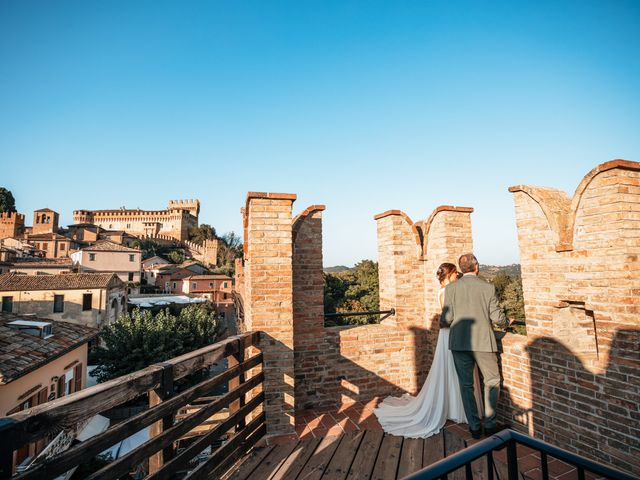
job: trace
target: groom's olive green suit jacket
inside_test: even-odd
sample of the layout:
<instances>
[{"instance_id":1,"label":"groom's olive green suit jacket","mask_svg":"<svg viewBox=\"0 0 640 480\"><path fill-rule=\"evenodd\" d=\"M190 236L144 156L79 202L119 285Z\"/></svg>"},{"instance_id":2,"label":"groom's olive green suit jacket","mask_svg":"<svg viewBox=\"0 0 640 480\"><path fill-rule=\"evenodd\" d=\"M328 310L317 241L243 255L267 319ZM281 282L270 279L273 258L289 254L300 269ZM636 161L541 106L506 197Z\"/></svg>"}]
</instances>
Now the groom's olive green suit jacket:
<instances>
[{"instance_id":1,"label":"groom's olive green suit jacket","mask_svg":"<svg viewBox=\"0 0 640 480\"><path fill-rule=\"evenodd\" d=\"M508 325L508 321L498 303L494 286L476 275L464 275L461 279L446 286L445 290L443 310L441 316L441 325L450 325L449 345L451 351L497 352L497 343L491 323L504 327Z\"/></svg>"}]
</instances>

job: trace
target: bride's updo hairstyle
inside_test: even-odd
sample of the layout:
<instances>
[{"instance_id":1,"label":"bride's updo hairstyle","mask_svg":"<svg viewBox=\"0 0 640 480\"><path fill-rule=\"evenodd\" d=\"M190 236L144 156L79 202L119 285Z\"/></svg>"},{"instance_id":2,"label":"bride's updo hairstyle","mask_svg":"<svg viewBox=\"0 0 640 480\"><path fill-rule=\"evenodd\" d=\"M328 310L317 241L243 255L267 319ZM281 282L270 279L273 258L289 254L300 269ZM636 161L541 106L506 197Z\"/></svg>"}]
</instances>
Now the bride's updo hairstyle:
<instances>
[{"instance_id":1,"label":"bride's updo hairstyle","mask_svg":"<svg viewBox=\"0 0 640 480\"><path fill-rule=\"evenodd\" d=\"M436 275L440 283L444 282L444 280L450 276L455 271L459 279L462 275L457 271L457 267L454 264L450 263L444 263L439 266Z\"/></svg>"}]
</instances>

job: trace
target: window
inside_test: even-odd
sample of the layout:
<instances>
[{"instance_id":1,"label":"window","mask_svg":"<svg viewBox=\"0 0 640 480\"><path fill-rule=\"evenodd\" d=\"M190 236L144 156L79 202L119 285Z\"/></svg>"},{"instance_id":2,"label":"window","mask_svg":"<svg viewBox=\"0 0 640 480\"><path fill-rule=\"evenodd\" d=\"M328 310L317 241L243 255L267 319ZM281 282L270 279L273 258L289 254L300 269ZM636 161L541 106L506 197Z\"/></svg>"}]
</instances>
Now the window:
<instances>
[{"instance_id":1,"label":"window","mask_svg":"<svg viewBox=\"0 0 640 480\"><path fill-rule=\"evenodd\" d=\"M223 282L223 288L227 288L228 286L228 282L224 281L226 282Z\"/></svg>"},{"instance_id":2,"label":"window","mask_svg":"<svg viewBox=\"0 0 640 480\"><path fill-rule=\"evenodd\" d=\"M128 281L132 282L134 279L134 274L133 272L129 272L128 275Z\"/></svg>"},{"instance_id":3,"label":"window","mask_svg":"<svg viewBox=\"0 0 640 480\"><path fill-rule=\"evenodd\" d=\"M197 288L197 284L196 282L192 282L192 289L196 289Z\"/></svg>"},{"instance_id":4,"label":"window","mask_svg":"<svg viewBox=\"0 0 640 480\"><path fill-rule=\"evenodd\" d=\"M40 249L40 243L38 242L36 242L36 248L39 249Z\"/></svg>"},{"instance_id":5,"label":"window","mask_svg":"<svg viewBox=\"0 0 640 480\"><path fill-rule=\"evenodd\" d=\"M209 288L213 288L213 282L209 282Z\"/></svg>"},{"instance_id":6,"label":"window","mask_svg":"<svg viewBox=\"0 0 640 480\"><path fill-rule=\"evenodd\" d=\"M42 245L42 250L47 250L48 248L48 244L47 242L43 242Z\"/></svg>"},{"instance_id":7,"label":"window","mask_svg":"<svg viewBox=\"0 0 640 480\"><path fill-rule=\"evenodd\" d=\"M84 294L83 295L83 305L82 310L84 311L88 311L92 309L92 294L90 293L86 293Z\"/></svg>"},{"instance_id":8,"label":"window","mask_svg":"<svg viewBox=\"0 0 640 480\"><path fill-rule=\"evenodd\" d=\"M76 392L81 390L82 388L82 377L83 379L82 372L83 372L82 368L82 364L79 364L75 366L74 371L75 382L73 391Z\"/></svg>"},{"instance_id":9,"label":"window","mask_svg":"<svg viewBox=\"0 0 640 480\"><path fill-rule=\"evenodd\" d=\"M66 246L65 243L61 243L60 246L60 251L65 251Z\"/></svg>"},{"instance_id":10,"label":"window","mask_svg":"<svg viewBox=\"0 0 640 480\"><path fill-rule=\"evenodd\" d=\"M64 295L54 295L53 313L62 313L64 310Z\"/></svg>"},{"instance_id":11,"label":"window","mask_svg":"<svg viewBox=\"0 0 640 480\"><path fill-rule=\"evenodd\" d=\"M3 296L2 299L2 312L9 313L11 313L13 308L13 297L11 296Z\"/></svg>"},{"instance_id":12,"label":"window","mask_svg":"<svg viewBox=\"0 0 640 480\"><path fill-rule=\"evenodd\" d=\"M173 282L173 289L176 289L177 287L177 283L175 282Z\"/></svg>"},{"instance_id":13,"label":"window","mask_svg":"<svg viewBox=\"0 0 640 480\"><path fill-rule=\"evenodd\" d=\"M131 228L131 224L129 222L126 226L127 229L130 229Z\"/></svg>"},{"instance_id":14,"label":"window","mask_svg":"<svg viewBox=\"0 0 640 480\"><path fill-rule=\"evenodd\" d=\"M95 253L89 253L89 261L95 261L96 255Z\"/></svg>"},{"instance_id":15,"label":"window","mask_svg":"<svg viewBox=\"0 0 640 480\"><path fill-rule=\"evenodd\" d=\"M134 262L135 260L135 254L130 254L129 256L129 260L130 262Z\"/></svg>"}]
</instances>

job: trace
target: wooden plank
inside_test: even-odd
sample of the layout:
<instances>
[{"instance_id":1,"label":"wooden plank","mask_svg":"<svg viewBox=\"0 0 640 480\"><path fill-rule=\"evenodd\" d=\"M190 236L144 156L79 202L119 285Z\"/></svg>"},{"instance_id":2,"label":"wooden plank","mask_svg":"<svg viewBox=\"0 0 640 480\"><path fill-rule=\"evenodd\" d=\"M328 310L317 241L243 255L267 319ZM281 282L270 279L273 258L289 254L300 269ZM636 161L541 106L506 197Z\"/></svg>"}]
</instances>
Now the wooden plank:
<instances>
[{"instance_id":1,"label":"wooden plank","mask_svg":"<svg viewBox=\"0 0 640 480\"><path fill-rule=\"evenodd\" d=\"M131 400L160 386L162 367L158 365L152 365L143 369L94 386L15 414L10 417L12 421L0 426L0 436L4 437L7 431L12 430L15 448L65 429L73 429L80 422L94 415ZM239 336L235 336L167 361L173 365L174 380L181 378L220 359L237 352L241 343L258 344L259 334L255 331Z\"/></svg>"},{"instance_id":2,"label":"wooden plank","mask_svg":"<svg viewBox=\"0 0 640 480\"><path fill-rule=\"evenodd\" d=\"M352 463L360 445L364 437L365 431L359 431L355 432L345 433L341 439L340 443L336 452L331 459L322 478L324 480L344 480L347 476Z\"/></svg>"},{"instance_id":3,"label":"wooden plank","mask_svg":"<svg viewBox=\"0 0 640 480\"><path fill-rule=\"evenodd\" d=\"M288 480L297 478L298 475L309 459L313 455L321 440L320 438L315 438L310 440L300 441L294 450L289 456L274 476L271 477L271 480Z\"/></svg>"},{"instance_id":4,"label":"wooden plank","mask_svg":"<svg viewBox=\"0 0 640 480\"><path fill-rule=\"evenodd\" d=\"M224 463L225 459L241 446L248 436L261 428L266 428L264 423L265 419L264 411L249 423L243 430L237 433L226 443L213 452L205 462L201 464L187 475L183 480L203 480L209 478L210 474L217 469L220 465Z\"/></svg>"},{"instance_id":5,"label":"wooden plank","mask_svg":"<svg viewBox=\"0 0 640 480\"><path fill-rule=\"evenodd\" d=\"M296 447L298 442L289 443L277 445L265 458L252 473L249 478L252 480L268 480L276 473Z\"/></svg>"},{"instance_id":6,"label":"wooden plank","mask_svg":"<svg viewBox=\"0 0 640 480\"><path fill-rule=\"evenodd\" d=\"M217 467L213 470L209 476L209 478L216 479L221 479L230 470L230 466L235 465L235 469L240 464L247 455L247 452L253 448L266 434L266 424L263 423L257 430L248 437L245 441L241 443L239 447L220 462Z\"/></svg>"},{"instance_id":7,"label":"wooden plank","mask_svg":"<svg viewBox=\"0 0 640 480\"><path fill-rule=\"evenodd\" d=\"M373 471L376 461L377 455L384 437L384 432L381 430L367 430L354 459L349 471L347 478L350 480L369 480Z\"/></svg>"},{"instance_id":8,"label":"wooden plank","mask_svg":"<svg viewBox=\"0 0 640 480\"><path fill-rule=\"evenodd\" d=\"M133 417L110 428L105 432L70 448L61 454L31 468L21 475L15 477L15 480L32 480L48 478L66 472L86 459L91 458L113 445L163 417L169 412L173 411L188 403L193 399L198 397L237 374L237 368L223 372L192 387L152 409L144 411ZM243 363L242 368L250 368L262 362L262 354L258 354ZM216 397L217 401L223 397Z\"/></svg>"},{"instance_id":9,"label":"wooden plank","mask_svg":"<svg viewBox=\"0 0 640 480\"><path fill-rule=\"evenodd\" d=\"M423 457L424 439L418 438L419 439L405 438L403 444L397 476L399 480L421 469L422 467Z\"/></svg>"},{"instance_id":10,"label":"wooden plank","mask_svg":"<svg viewBox=\"0 0 640 480\"><path fill-rule=\"evenodd\" d=\"M340 443L342 436L328 436L322 438L313 455L307 462L299 474L298 478L306 480L319 480L321 479ZM237 479L241 480L245 479Z\"/></svg>"},{"instance_id":11,"label":"wooden plank","mask_svg":"<svg viewBox=\"0 0 640 480\"><path fill-rule=\"evenodd\" d=\"M166 464L162 469L147 477L148 480L164 480L172 477L179 470L187 466L190 461L204 450L218 438L239 423L240 419L243 419L252 411L264 401L264 393L261 392L258 396L254 397L247 405L216 427L205 434L192 443L176 457Z\"/></svg>"},{"instance_id":12,"label":"wooden plank","mask_svg":"<svg viewBox=\"0 0 640 480\"><path fill-rule=\"evenodd\" d=\"M445 428L444 433L445 456L450 456L457 452L466 448L466 443L461 437L454 433L446 429ZM461 467L449 474L448 477L453 480L466 480L465 468Z\"/></svg>"},{"instance_id":13,"label":"wooden plank","mask_svg":"<svg viewBox=\"0 0 640 480\"><path fill-rule=\"evenodd\" d=\"M443 432L441 432L425 439L424 438L423 459L423 468L428 466L444 458L444 449Z\"/></svg>"},{"instance_id":14,"label":"wooden plank","mask_svg":"<svg viewBox=\"0 0 640 480\"><path fill-rule=\"evenodd\" d=\"M256 468L275 447L274 445L266 445L255 447L251 453L237 466L233 467L233 471L222 477L223 479L234 480L247 480Z\"/></svg>"},{"instance_id":15,"label":"wooden plank","mask_svg":"<svg viewBox=\"0 0 640 480\"><path fill-rule=\"evenodd\" d=\"M234 391L230 391L218 400L203 408L197 412L191 415L181 422L166 430L159 435L150 439L139 447L107 465L98 471L89 476L87 480L109 479L118 477L126 473L131 466L135 465L153 453L179 438L183 435L208 418L214 413L234 399L239 395L248 391L263 382L264 378L263 373L254 377Z\"/></svg>"},{"instance_id":16,"label":"wooden plank","mask_svg":"<svg viewBox=\"0 0 640 480\"><path fill-rule=\"evenodd\" d=\"M180 379L189 374L207 367L221 359L237 353L240 347L240 336L233 336L216 343L171 359L166 361L166 363L172 363L174 371L174 380Z\"/></svg>"},{"instance_id":17,"label":"wooden plank","mask_svg":"<svg viewBox=\"0 0 640 480\"><path fill-rule=\"evenodd\" d=\"M30 442L34 442L48 434L52 434L64 429L74 429L78 423L99 413L136 398L143 394L158 387L161 379L162 367L152 366L115 379L74 393L7 417L12 421L0 426L0 437L5 438L7 431L11 430L16 448Z\"/></svg>"},{"instance_id":18,"label":"wooden plank","mask_svg":"<svg viewBox=\"0 0 640 480\"><path fill-rule=\"evenodd\" d=\"M403 438L398 436L390 435L385 435L382 441L375 464L371 480L386 480L395 479L398 469L403 442Z\"/></svg>"}]
</instances>

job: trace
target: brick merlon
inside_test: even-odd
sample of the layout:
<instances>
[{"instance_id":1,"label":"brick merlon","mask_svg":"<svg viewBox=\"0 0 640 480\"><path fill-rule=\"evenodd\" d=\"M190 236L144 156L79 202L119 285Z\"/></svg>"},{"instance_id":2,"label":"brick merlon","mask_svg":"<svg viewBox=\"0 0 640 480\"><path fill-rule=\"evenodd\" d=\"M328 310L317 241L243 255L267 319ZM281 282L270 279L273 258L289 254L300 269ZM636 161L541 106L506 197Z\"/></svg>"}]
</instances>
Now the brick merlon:
<instances>
[{"instance_id":1,"label":"brick merlon","mask_svg":"<svg viewBox=\"0 0 640 480\"><path fill-rule=\"evenodd\" d=\"M254 198L259 199L287 200L295 201L297 199L297 195L292 193L284 193L262 192L247 192L247 201Z\"/></svg>"}]
</instances>

